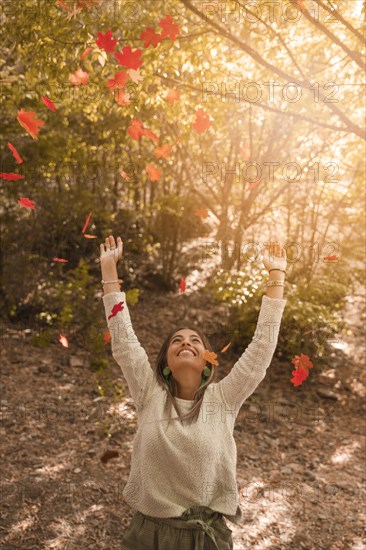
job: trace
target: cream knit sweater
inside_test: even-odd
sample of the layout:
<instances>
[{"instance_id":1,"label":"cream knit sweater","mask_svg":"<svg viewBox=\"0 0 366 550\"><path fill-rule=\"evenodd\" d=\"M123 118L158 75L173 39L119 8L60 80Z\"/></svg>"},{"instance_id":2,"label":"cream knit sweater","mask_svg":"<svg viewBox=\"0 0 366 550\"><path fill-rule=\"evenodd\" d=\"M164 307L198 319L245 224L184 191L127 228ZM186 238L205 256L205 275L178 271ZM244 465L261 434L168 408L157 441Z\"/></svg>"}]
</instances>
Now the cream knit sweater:
<instances>
[{"instance_id":1,"label":"cream knit sweater","mask_svg":"<svg viewBox=\"0 0 366 550\"><path fill-rule=\"evenodd\" d=\"M113 292L103 296L106 318L111 337L112 355L121 368L137 411L138 426L133 445L129 478L123 490L123 496L132 509L156 517L178 517L188 508L195 505L208 507L223 514L236 524L242 518L236 479L237 449L233 434L235 420L243 403L254 391L263 379L270 364L277 344L281 320L287 299L276 299L263 295L256 329L253 339L227 376L217 383L211 383L206 389L197 423L189 425L176 420L167 427L168 422L154 423L155 419L167 418L164 406L167 400L167 393L158 383L144 348L140 344L132 327L125 292ZM194 401L175 398L178 410L183 414L189 411ZM108 320L114 305L123 301L124 309ZM173 407L172 415L177 416Z\"/></svg>"}]
</instances>

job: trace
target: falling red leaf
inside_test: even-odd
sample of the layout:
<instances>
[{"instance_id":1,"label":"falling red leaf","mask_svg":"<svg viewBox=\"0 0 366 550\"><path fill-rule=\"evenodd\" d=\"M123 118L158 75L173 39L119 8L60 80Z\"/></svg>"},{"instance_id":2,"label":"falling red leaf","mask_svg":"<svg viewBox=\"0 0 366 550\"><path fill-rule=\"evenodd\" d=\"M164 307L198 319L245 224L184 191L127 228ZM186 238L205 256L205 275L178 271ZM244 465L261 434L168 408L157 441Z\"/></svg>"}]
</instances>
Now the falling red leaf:
<instances>
[{"instance_id":1,"label":"falling red leaf","mask_svg":"<svg viewBox=\"0 0 366 550\"><path fill-rule=\"evenodd\" d=\"M202 107L195 112L196 118L196 120L194 124L193 123L193 127L197 132L198 133L202 133L208 129L212 125L212 121L211 121L209 116Z\"/></svg>"},{"instance_id":2,"label":"falling red leaf","mask_svg":"<svg viewBox=\"0 0 366 550\"><path fill-rule=\"evenodd\" d=\"M97 236L88 234L84 234L84 237L87 238L92 239L97 238Z\"/></svg>"},{"instance_id":3,"label":"falling red leaf","mask_svg":"<svg viewBox=\"0 0 366 550\"><path fill-rule=\"evenodd\" d=\"M16 180L23 179L25 176L19 174L13 173L0 173L0 178L8 180Z\"/></svg>"},{"instance_id":4,"label":"falling red leaf","mask_svg":"<svg viewBox=\"0 0 366 550\"><path fill-rule=\"evenodd\" d=\"M107 329L104 334L103 341L104 339L104 344L107 345L111 340L111 336L109 330Z\"/></svg>"},{"instance_id":5,"label":"falling red leaf","mask_svg":"<svg viewBox=\"0 0 366 550\"><path fill-rule=\"evenodd\" d=\"M68 348L69 346L69 345L67 337L61 334L59 336L59 341L64 347Z\"/></svg>"},{"instance_id":6,"label":"falling red leaf","mask_svg":"<svg viewBox=\"0 0 366 550\"><path fill-rule=\"evenodd\" d=\"M175 89L169 89L168 93L166 98L169 103L172 104L180 99L180 92Z\"/></svg>"},{"instance_id":7,"label":"falling red leaf","mask_svg":"<svg viewBox=\"0 0 366 550\"><path fill-rule=\"evenodd\" d=\"M193 214L199 217L206 218L209 216L209 212L208 209L196 209Z\"/></svg>"},{"instance_id":8,"label":"falling red leaf","mask_svg":"<svg viewBox=\"0 0 366 550\"><path fill-rule=\"evenodd\" d=\"M56 257L55 257L51 260L58 262L64 263L69 261L70 260L63 259Z\"/></svg>"},{"instance_id":9,"label":"falling red leaf","mask_svg":"<svg viewBox=\"0 0 366 550\"><path fill-rule=\"evenodd\" d=\"M217 360L217 354L206 349L201 353L201 357L205 360L212 364L216 366L220 365L219 364Z\"/></svg>"},{"instance_id":10,"label":"falling red leaf","mask_svg":"<svg viewBox=\"0 0 366 550\"><path fill-rule=\"evenodd\" d=\"M154 152L157 158L166 158L170 155L172 150L172 146L168 144L164 144L160 147L157 147Z\"/></svg>"},{"instance_id":11,"label":"falling red leaf","mask_svg":"<svg viewBox=\"0 0 366 550\"><path fill-rule=\"evenodd\" d=\"M119 64L132 69L138 69L143 63L141 58L142 50L138 49L133 52L131 46L126 46L122 49L122 53L118 52L114 53L115 56Z\"/></svg>"},{"instance_id":12,"label":"falling red leaf","mask_svg":"<svg viewBox=\"0 0 366 550\"><path fill-rule=\"evenodd\" d=\"M9 142L7 144L9 148L12 152L13 156L16 160L18 164L19 164L23 163L23 159L20 156L18 152L14 146Z\"/></svg>"},{"instance_id":13,"label":"falling red leaf","mask_svg":"<svg viewBox=\"0 0 366 550\"><path fill-rule=\"evenodd\" d=\"M91 215L92 215L92 213L91 211L87 217L86 221L82 230L82 233L84 233L89 223Z\"/></svg>"},{"instance_id":14,"label":"falling red leaf","mask_svg":"<svg viewBox=\"0 0 366 550\"><path fill-rule=\"evenodd\" d=\"M153 164L151 164L146 167L146 171L151 181L158 181L160 180L161 172L160 170L156 168Z\"/></svg>"},{"instance_id":15,"label":"falling red leaf","mask_svg":"<svg viewBox=\"0 0 366 550\"><path fill-rule=\"evenodd\" d=\"M88 56L93 49L92 47L87 47L83 52L80 57L80 61L81 61Z\"/></svg>"},{"instance_id":16,"label":"falling red leaf","mask_svg":"<svg viewBox=\"0 0 366 550\"><path fill-rule=\"evenodd\" d=\"M21 126L30 134L33 139L38 140L38 134L41 126L45 125L45 122L35 118L36 113L33 111L24 111L22 108L18 113L17 119Z\"/></svg>"},{"instance_id":17,"label":"falling red leaf","mask_svg":"<svg viewBox=\"0 0 366 550\"><path fill-rule=\"evenodd\" d=\"M301 354L301 356L295 355L292 359L291 361L297 369L298 368L300 367L306 370L313 367L313 364L310 359L308 355L304 354Z\"/></svg>"},{"instance_id":18,"label":"falling red leaf","mask_svg":"<svg viewBox=\"0 0 366 550\"><path fill-rule=\"evenodd\" d=\"M155 48L159 45L164 37L160 34L157 34L153 28L151 27L147 27L145 31L141 33L140 37L139 38L144 41L144 48L146 48L150 46L151 45Z\"/></svg>"},{"instance_id":19,"label":"falling red leaf","mask_svg":"<svg viewBox=\"0 0 366 550\"><path fill-rule=\"evenodd\" d=\"M17 201L20 205L26 208L32 209L36 209L35 206L35 201L25 197L23 197Z\"/></svg>"},{"instance_id":20,"label":"falling red leaf","mask_svg":"<svg viewBox=\"0 0 366 550\"><path fill-rule=\"evenodd\" d=\"M56 108L54 104L50 99L45 96L41 96L41 98L43 102L48 108L54 112L56 111Z\"/></svg>"},{"instance_id":21,"label":"falling red leaf","mask_svg":"<svg viewBox=\"0 0 366 550\"><path fill-rule=\"evenodd\" d=\"M292 371L293 378L290 380L293 384L295 386L302 384L309 374L308 370L304 369L300 367Z\"/></svg>"},{"instance_id":22,"label":"falling red leaf","mask_svg":"<svg viewBox=\"0 0 366 550\"><path fill-rule=\"evenodd\" d=\"M227 350L231 344L231 342L228 342L230 343L226 345L221 351L221 353L223 353L227 351Z\"/></svg>"},{"instance_id":23,"label":"falling red leaf","mask_svg":"<svg viewBox=\"0 0 366 550\"><path fill-rule=\"evenodd\" d=\"M114 90L119 88L123 88L125 87L127 82L130 77L130 75L123 70L121 70L115 74L114 78L107 81L106 85L110 90Z\"/></svg>"},{"instance_id":24,"label":"falling red leaf","mask_svg":"<svg viewBox=\"0 0 366 550\"><path fill-rule=\"evenodd\" d=\"M173 41L175 41L176 37L181 34L181 32L179 26L173 22L173 19L171 15L167 15L166 17L160 20L159 25L163 30L162 33L162 38L169 36L169 38Z\"/></svg>"},{"instance_id":25,"label":"falling red leaf","mask_svg":"<svg viewBox=\"0 0 366 550\"><path fill-rule=\"evenodd\" d=\"M324 260L330 261L334 261L338 260L338 257L335 255L330 256L324 257Z\"/></svg>"},{"instance_id":26,"label":"falling red leaf","mask_svg":"<svg viewBox=\"0 0 366 550\"><path fill-rule=\"evenodd\" d=\"M241 154L242 160L245 161L249 160L250 158L250 151L249 146L248 146L244 143L242 147Z\"/></svg>"},{"instance_id":27,"label":"falling red leaf","mask_svg":"<svg viewBox=\"0 0 366 550\"><path fill-rule=\"evenodd\" d=\"M115 95L115 100L120 106L128 105L131 103L130 100L130 94L128 93L126 94L123 90L119 89L118 89L116 94Z\"/></svg>"},{"instance_id":28,"label":"falling red leaf","mask_svg":"<svg viewBox=\"0 0 366 550\"><path fill-rule=\"evenodd\" d=\"M98 32L98 36L96 42L97 46L101 49L104 49L106 53L111 53L113 52L118 41L114 39L113 40L113 35L112 30L108 30L105 34Z\"/></svg>"},{"instance_id":29,"label":"falling red leaf","mask_svg":"<svg viewBox=\"0 0 366 550\"><path fill-rule=\"evenodd\" d=\"M124 308L124 302L122 301L113 306L111 313L108 317L108 320L117 315L117 313L122 311Z\"/></svg>"},{"instance_id":30,"label":"falling red leaf","mask_svg":"<svg viewBox=\"0 0 366 550\"><path fill-rule=\"evenodd\" d=\"M247 191L249 191L255 187L256 187L256 185L260 182L261 178L257 178L255 181L251 182L249 186L246 190Z\"/></svg>"},{"instance_id":31,"label":"falling red leaf","mask_svg":"<svg viewBox=\"0 0 366 550\"><path fill-rule=\"evenodd\" d=\"M186 286L186 282L184 278L181 278L179 288L180 288L180 292L183 293L185 292Z\"/></svg>"},{"instance_id":32,"label":"falling red leaf","mask_svg":"<svg viewBox=\"0 0 366 550\"><path fill-rule=\"evenodd\" d=\"M117 451L107 450L103 455L101 458L101 462L104 464L108 462L111 459L116 458L120 455L119 454Z\"/></svg>"},{"instance_id":33,"label":"falling red leaf","mask_svg":"<svg viewBox=\"0 0 366 550\"><path fill-rule=\"evenodd\" d=\"M78 68L75 72L75 73L69 76L69 81L76 86L79 87L82 85L86 85L85 86L89 84L89 75L86 71L85 73L81 68Z\"/></svg>"}]
</instances>

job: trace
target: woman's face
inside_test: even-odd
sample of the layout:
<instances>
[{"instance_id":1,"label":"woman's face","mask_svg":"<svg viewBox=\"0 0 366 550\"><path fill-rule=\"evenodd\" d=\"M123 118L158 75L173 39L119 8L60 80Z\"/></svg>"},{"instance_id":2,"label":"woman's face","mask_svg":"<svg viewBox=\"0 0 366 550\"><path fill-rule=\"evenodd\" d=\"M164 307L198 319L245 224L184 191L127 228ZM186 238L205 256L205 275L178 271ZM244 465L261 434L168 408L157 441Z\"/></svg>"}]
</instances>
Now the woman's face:
<instances>
[{"instance_id":1,"label":"woman's face","mask_svg":"<svg viewBox=\"0 0 366 550\"><path fill-rule=\"evenodd\" d=\"M167 353L167 365L171 370L175 378L179 378L183 375L192 376L196 377L197 375L201 378L202 371L206 365L206 361L202 357L202 353L206 348L200 336L195 331L188 329L181 329L174 334L170 341Z\"/></svg>"}]
</instances>

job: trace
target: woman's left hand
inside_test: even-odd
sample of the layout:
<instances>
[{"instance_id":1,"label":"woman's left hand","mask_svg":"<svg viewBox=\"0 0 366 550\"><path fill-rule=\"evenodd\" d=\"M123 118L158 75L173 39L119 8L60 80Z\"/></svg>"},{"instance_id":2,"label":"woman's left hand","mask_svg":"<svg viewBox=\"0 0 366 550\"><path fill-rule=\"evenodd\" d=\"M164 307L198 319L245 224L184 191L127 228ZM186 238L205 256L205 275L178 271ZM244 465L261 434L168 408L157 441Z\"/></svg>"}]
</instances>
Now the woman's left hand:
<instances>
[{"instance_id":1,"label":"woman's left hand","mask_svg":"<svg viewBox=\"0 0 366 550\"><path fill-rule=\"evenodd\" d=\"M266 244L265 249L262 260L265 267L268 271L271 269L281 269L286 270L287 263L286 256L286 250L278 244L274 243L275 244Z\"/></svg>"}]
</instances>

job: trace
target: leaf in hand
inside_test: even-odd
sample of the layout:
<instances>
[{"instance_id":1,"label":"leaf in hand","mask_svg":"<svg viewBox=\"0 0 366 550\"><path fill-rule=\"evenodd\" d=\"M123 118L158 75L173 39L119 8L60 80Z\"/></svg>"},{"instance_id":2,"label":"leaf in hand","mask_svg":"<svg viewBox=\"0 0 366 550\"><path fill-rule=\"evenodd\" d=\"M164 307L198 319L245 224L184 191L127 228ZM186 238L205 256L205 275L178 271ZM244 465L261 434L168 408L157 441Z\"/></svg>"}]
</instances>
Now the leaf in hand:
<instances>
[{"instance_id":1,"label":"leaf in hand","mask_svg":"<svg viewBox=\"0 0 366 550\"><path fill-rule=\"evenodd\" d=\"M202 133L208 129L209 129L212 124L212 122L209 116L202 107L195 112L196 117L196 121L193 123L193 127L197 132L198 133Z\"/></svg>"},{"instance_id":2,"label":"leaf in hand","mask_svg":"<svg viewBox=\"0 0 366 550\"><path fill-rule=\"evenodd\" d=\"M108 320L117 315L119 311L120 312L123 311L124 307L124 302L122 301L113 306L111 313L108 317Z\"/></svg>"},{"instance_id":3,"label":"leaf in hand","mask_svg":"<svg viewBox=\"0 0 366 550\"><path fill-rule=\"evenodd\" d=\"M12 152L13 156L17 162L19 164L23 163L23 159L20 156L16 148L9 142L7 144L9 148Z\"/></svg>"},{"instance_id":4,"label":"leaf in hand","mask_svg":"<svg viewBox=\"0 0 366 550\"><path fill-rule=\"evenodd\" d=\"M98 47L108 53L112 53L114 51L115 47L118 42L117 40L113 39L113 35L112 30L108 30L105 34L98 32L96 43Z\"/></svg>"},{"instance_id":5,"label":"leaf in hand","mask_svg":"<svg viewBox=\"0 0 366 550\"><path fill-rule=\"evenodd\" d=\"M38 134L41 126L45 125L45 122L35 118L36 112L32 111L24 111L22 108L18 113L17 119L21 126L30 134L33 139L38 140Z\"/></svg>"}]
</instances>

